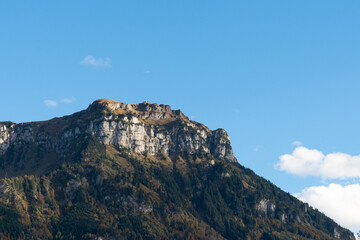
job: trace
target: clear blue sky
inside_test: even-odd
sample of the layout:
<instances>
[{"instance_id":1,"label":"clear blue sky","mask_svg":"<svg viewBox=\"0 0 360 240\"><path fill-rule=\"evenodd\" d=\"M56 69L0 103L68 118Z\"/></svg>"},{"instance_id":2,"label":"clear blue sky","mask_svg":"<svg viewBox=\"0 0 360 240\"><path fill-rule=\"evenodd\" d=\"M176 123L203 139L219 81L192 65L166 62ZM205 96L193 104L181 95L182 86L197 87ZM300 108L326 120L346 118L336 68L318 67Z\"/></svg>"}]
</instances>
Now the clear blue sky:
<instances>
[{"instance_id":1,"label":"clear blue sky","mask_svg":"<svg viewBox=\"0 0 360 240\"><path fill-rule=\"evenodd\" d=\"M307 187L326 184L320 177L300 177L273 168L281 155L291 153L295 147L290 143L301 140L303 146L321 151L325 154L339 152L355 155L360 155L360 80L360 1L234 1L88 1L0 1L0 121L8 120L18 122L50 119L84 109L97 98L110 98L121 102L135 103L146 101L168 104L175 109L180 109L192 119L204 123L212 129L223 128L229 133L235 153L240 163L268 179L289 193L296 193ZM57 106L45 106L44 100L51 100L48 105L56 102ZM87 56L93 56L93 61L83 62Z\"/></svg>"}]
</instances>

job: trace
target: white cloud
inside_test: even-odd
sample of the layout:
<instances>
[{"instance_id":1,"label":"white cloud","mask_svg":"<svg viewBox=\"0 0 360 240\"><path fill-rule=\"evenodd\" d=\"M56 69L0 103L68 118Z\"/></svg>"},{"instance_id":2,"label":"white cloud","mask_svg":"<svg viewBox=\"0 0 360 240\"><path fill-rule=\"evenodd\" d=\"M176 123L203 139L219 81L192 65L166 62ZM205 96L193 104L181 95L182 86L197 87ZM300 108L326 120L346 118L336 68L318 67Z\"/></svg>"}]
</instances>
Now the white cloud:
<instances>
[{"instance_id":1,"label":"white cloud","mask_svg":"<svg viewBox=\"0 0 360 240\"><path fill-rule=\"evenodd\" d=\"M301 146L302 144L302 142L300 141L296 141L292 142L292 145L297 146Z\"/></svg>"},{"instance_id":2,"label":"white cloud","mask_svg":"<svg viewBox=\"0 0 360 240\"><path fill-rule=\"evenodd\" d=\"M344 186L337 184L331 184L327 186L315 186L304 189L301 193L295 194L296 197L303 201L308 203L315 208L319 209L321 211L341 225L352 230L352 231L357 232L360 230L360 184L353 184Z\"/></svg>"},{"instance_id":3,"label":"white cloud","mask_svg":"<svg viewBox=\"0 0 360 240\"><path fill-rule=\"evenodd\" d=\"M291 174L302 176L311 176L320 177L324 179L343 179L360 178L360 156L352 156L348 154L342 153L333 153L325 155L321 152L315 149L309 149L301 146L295 149L292 154L285 154L280 156L280 160L275 166L275 168L285 171Z\"/></svg>"},{"instance_id":4,"label":"white cloud","mask_svg":"<svg viewBox=\"0 0 360 240\"><path fill-rule=\"evenodd\" d=\"M55 107L59 104L55 101L51 100L45 100L43 101L46 106L51 107Z\"/></svg>"},{"instance_id":5,"label":"white cloud","mask_svg":"<svg viewBox=\"0 0 360 240\"><path fill-rule=\"evenodd\" d=\"M60 100L62 103L66 103L69 104L74 102L75 100L76 102L76 98L72 97L70 98L64 98Z\"/></svg>"},{"instance_id":6,"label":"white cloud","mask_svg":"<svg viewBox=\"0 0 360 240\"><path fill-rule=\"evenodd\" d=\"M90 55L88 56L86 56L81 62L82 65L90 66L96 68L104 68L111 67L111 59L107 57L107 58L104 59L100 58L96 59L96 58Z\"/></svg>"}]
</instances>

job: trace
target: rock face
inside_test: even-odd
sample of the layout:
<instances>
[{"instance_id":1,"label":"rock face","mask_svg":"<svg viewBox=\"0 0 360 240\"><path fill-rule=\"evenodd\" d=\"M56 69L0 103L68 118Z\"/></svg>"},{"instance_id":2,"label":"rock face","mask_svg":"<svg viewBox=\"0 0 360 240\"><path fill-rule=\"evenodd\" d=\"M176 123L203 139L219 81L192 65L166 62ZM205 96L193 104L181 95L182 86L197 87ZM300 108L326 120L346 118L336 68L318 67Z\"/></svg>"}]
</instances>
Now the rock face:
<instances>
[{"instance_id":1,"label":"rock face","mask_svg":"<svg viewBox=\"0 0 360 240\"><path fill-rule=\"evenodd\" d=\"M26 144L33 144L50 149L59 155L65 157L74 143L89 135L94 137L104 144L114 145L119 148L133 151L138 154L150 154L163 153L170 155L183 151L193 154L205 155L209 154L216 158L232 162L237 162L232 150L229 138L225 130L219 129L212 131L203 125L190 120L179 110L173 110L167 105L159 105L146 102L133 105L106 99L102 99L94 102L85 110L72 115L43 122L36 122L16 124L7 122L0 124L0 156L5 154L10 147L20 148Z\"/></svg>"},{"instance_id":2,"label":"rock face","mask_svg":"<svg viewBox=\"0 0 360 240\"><path fill-rule=\"evenodd\" d=\"M170 106L153 104L146 102L133 105L106 100L97 100L89 108L89 110L102 108L109 110L111 114L95 121L91 121L86 131L91 134L105 144L111 144L123 148L127 148L139 153L146 153L152 155L161 152L170 155L179 151L187 151L191 154L211 154L217 158L233 162L237 162L233 154L229 138L225 130L221 129L211 131L203 125L189 120L180 110L171 110Z\"/></svg>"},{"instance_id":3,"label":"rock face","mask_svg":"<svg viewBox=\"0 0 360 240\"><path fill-rule=\"evenodd\" d=\"M141 154L146 153L152 155L161 152L170 155L179 151L187 151L191 154L212 154L215 158L224 159L236 163L236 159L233 154L229 138L225 130L219 129L211 132L206 128L202 126L198 126L190 121L180 121L175 124L168 123L168 125L162 125L148 124L140 119L136 116L121 116L115 119L107 117L96 121L91 121L86 131L98 139L105 144L109 144L124 148L130 149L137 153Z\"/></svg>"},{"instance_id":4,"label":"rock face","mask_svg":"<svg viewBox=\"0 0 360 240\"><path fill-rule=\"evenodd\" d=\"M269 200L265 199L262 199L256 206L256 210L262 212L268 217L274 218L275 216L276 205Z\"/></svg>"},{"instance_id":5,"label":"rock face","mask_svg":"<svg viewBox=\"0 0 360 240\"><path fill-rule=\"evenodd\" d=\"M260 213L265 216L269 218L275 218L279 219L282 223L286 224L288 221L295 222L299 224L303 223L302 222L298 214L297 214L293 212L289 212L277 211L277 207L273 200L272 201L268 199L262 199L255 205L255 209Z\"/></svg>"}]
</instances>

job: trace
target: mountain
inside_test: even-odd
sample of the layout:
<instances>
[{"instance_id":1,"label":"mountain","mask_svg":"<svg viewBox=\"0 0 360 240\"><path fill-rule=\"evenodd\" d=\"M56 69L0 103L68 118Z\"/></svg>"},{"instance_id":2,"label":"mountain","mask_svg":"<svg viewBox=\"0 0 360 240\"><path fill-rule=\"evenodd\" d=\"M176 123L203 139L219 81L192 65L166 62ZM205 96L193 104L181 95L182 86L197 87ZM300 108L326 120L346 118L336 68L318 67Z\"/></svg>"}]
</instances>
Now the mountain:
<instances>
[{"instance_id":1,"label":"mountain","mask_svg":"<svg viewBox=\"0 0 360 240\"><path fill-rule=\"evenodd\" d=\"M233 153L229 138L225 130L219 129L212 131L202 124L190 120L179 110L173 110L167 105L159 105L146 102L138 104L126 104L107 99L94 101L87 109L71 115L40 122L20 123L0 122L0 239L352 239L354 235L317 210L300 201L238 163Z\"/></svg>"}]
</instances>

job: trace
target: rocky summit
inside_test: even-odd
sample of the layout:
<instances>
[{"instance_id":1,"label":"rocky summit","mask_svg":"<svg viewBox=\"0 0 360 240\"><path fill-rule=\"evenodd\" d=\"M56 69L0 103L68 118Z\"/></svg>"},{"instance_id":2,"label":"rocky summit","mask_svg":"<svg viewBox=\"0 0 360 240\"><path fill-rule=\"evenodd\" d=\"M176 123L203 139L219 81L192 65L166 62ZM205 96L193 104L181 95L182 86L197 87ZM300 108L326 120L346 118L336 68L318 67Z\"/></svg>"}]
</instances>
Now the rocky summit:
<instances>
[{"instance_id":1,"label":"rocky summit","mask_svg":"<svg viewBox=\"0 0 360 240\"><path fill-rule=\"evenodd\" d=\"M46 149L48 154L54 155L50 158L42 152L29 158L28 154L17 156L18 160L15 166L13 161L7 161L3 162L2 176L15 176L34 171L41 173L65 160L77 150L80 142L91 136L98 141L106 145L112 145L121 149L126 149L135 153L154 155L158 153L163 153L170 156L186 150L189 154L210 154L217 158L232 162L237 161L233 154L229 138L225 130L219 129L212 131L203 125L190 120L179 110L171 110L170 106L153 104L148 102L133 104L122 103L107 99L100 99L91 104L86 110L61 118L56 118L49 121L14 124L10 122L0 123L0 155L5 155L6 160L10 157L5 154L9 148L21 150L27 152L30 145L39 149Z\"/></svg>"},{"instance_id":2,"label":"rocky summit","mask_svg":"<svg viewBox=\"0 0 360 240\"><path fill-rule=\"evenodd\" d=\"M86 110L47 121L24 123L0 122L0 239L7 239L355 239L354 235L317 210L298 200L248 169L239 164L233 153L228 135L224 129L211 130L202 124L190 120L179 110L173 110L167 105L148 103L132 104L122 103L107 99L95 100Z\"/></svg>"}]
</instances>

